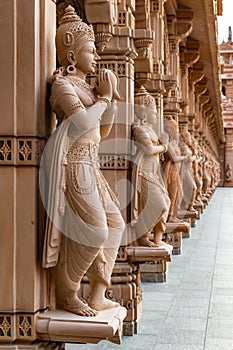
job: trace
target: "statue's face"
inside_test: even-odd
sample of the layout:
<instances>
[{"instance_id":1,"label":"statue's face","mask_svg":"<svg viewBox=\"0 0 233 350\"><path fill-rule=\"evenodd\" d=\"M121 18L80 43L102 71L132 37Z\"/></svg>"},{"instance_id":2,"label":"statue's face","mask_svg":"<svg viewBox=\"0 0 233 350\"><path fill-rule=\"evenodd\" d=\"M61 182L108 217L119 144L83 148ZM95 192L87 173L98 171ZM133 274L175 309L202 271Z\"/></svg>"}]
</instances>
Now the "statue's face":
<instances>
[{"instance_id":1,"label":"statue's face","mask_svg":"<svg viewBox=\"0 0 233 350\"><path fill-rule=\"evenodd\" d=\"M96 60L100 58L96 52L96 50L94 42L90 41L86 43L85 43L81 50L78 54L76 58L77 62L76 65L77 69L84 73L84 74L93 73L95 72L96 64Z\"/></svg>"},{"instance_id":2,"label":"statue's face","mask_svg":"<svg viewBox=\"0 0 233 350\"><path fill-rule=\"evenodd\" d=\"M183 137L183 138L186 144L190 146L191 144L191 136L189 132L187 131L186 131L182 133Z\"/></svg>"},{"instance_id":3,"label":"statue's face","mask_svg":"<svg viewBox=\"0 0 233 350\"><path fill-rule=\"evenodd\" d=\"M152 109L148 109L147 112L147 117L148 123L152 124L152 125L157 123L157 113L156 106Z\"/></svg>"}]
</instances>

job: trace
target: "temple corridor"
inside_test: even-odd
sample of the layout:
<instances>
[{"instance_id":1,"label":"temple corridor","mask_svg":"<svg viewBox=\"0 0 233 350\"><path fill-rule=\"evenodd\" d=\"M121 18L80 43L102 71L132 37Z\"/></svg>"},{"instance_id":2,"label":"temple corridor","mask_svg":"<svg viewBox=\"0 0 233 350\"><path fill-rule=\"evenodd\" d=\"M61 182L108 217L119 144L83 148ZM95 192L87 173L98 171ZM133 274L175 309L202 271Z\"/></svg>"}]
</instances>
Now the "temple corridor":
<instances>
[{"instance_id":1,"label":"temple corridor","mask_svg":"<svg viewBox=\"0 0 233 350\"><path fill-rule=\"evenodd\" d=\"M107 341L102 341L97 345L84 345L72 344L67 345L67 350L84 349L93 349L156 350L233 350L233 256L232 252L233 236L232 232L233 214L233 188L217 188L207 207L203 213L195 228L191 228L191 238L182 239L182 255L172 256L172 261L168 266L167 283L142 283L143 293L143 312L139 324L138 334L131 337L124 337L121 346L112 344Z\"/></svg>"}]
</instances>

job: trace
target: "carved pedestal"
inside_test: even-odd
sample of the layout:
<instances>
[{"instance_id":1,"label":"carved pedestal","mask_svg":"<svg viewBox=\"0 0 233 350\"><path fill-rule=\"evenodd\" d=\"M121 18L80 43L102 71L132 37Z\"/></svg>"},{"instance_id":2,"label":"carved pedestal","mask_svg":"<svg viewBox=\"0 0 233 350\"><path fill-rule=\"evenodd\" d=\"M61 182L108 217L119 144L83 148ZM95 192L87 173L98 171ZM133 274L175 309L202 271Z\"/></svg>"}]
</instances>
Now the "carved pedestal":
<instances>
[{"instance_id":1,"label":"carved pedestal","mask_svg":"<svg viewBox=\"0 0 233 350\"><path fill-rule=\"evenodd\" d=\"M175 255L181 254L182 244L182 234L189 234L190 230L190 224L187 222L182 222L178 223L166 223L166 229L164 237L165 237L165 242L173 246L172 254Z\"/></svg>"},{"instance_id":2,"label":"carved pedestal","mask_svg":"<svg viewBox=\"0 0 233 350\"><path fill-rule=\"evenodd\" d=\"M207 197L203 195L201 198L201 200L204 206L204 210L208 204L208 198Z\"/></svg>"},{"instance_id":3,"label":"carved pedestal","mask_svg":"<svg viewBox=\"0 0 233 350\"><path fill-rule=\"evenodd\" d=\"M120 345L121 337L122 324L126 314L126 309L120 306L115 308L101 311L99 311L97 316L93 317L88 317L80 316L61 310L53 310L39 315L36 325L37 338L44 340L48 340L64 342L87 343L97 343L101 340L106 339Z\"/></svg>"},{"instance_id":4,"label":"carved pedestal","mask_svg":"<svg viewBox=\"0 0 233 350\"><path fill-rule=\"evenodd\" d=\"M141 284L140 273L139 268L137 264L131 264L127 261L123 261L121 262L116 262L113 271L111 281L111 287L106 290L106 297L112 301L116 301L127 310L126 316L123 323L123 335L129 336L137 333L137 324L139 319L141 315L142 307L142 296L140 282ZM88 279L84 277L81 288L80 295L83 299L87 300L90 294L90 285Z\"/></svg>"},{"instance_id":5,"label":"carved pedestal","mask_svg":"<svg viewBox=\"0 0 233 350\"><path fill-rule=\"evenodd\" d=\"M166 280L167 262L171 261L171 256L173 247L167 244L166 246L162 246L158 248L138 246L133 246L128 249L128 257L131 262L134 263L140 262L141 281L146 282L165 282Z\"/></svg>"},{"instance_id":6,"label":"carved pedestal","mask_svg":"<svg viewBox=\"0 0 233 350\"><path fill-rule=\"evenodd\" d=\"M200 219L201 215L203 212L204 208L204 204L201 202L196 202L194 205L194 210L195 208L198 213L198 219Z\"/></svg>"},{"instance_id":7,"label":"carved pedestal","mask_svg":"<svg viewBox=\"0 0 233 350\"><path fill-rule=\"evenodd\" d=\"M131 264L128 262L120 262L115 264L112 276L112 285L107 295L112 299L111 296L118 301L121 301L121 303L127 310L127 314L124 320L123 325L123 335L129 336L137 333L137 325L142 313L142 302L141 281L139 265Z\"/></svg>"},{"instance_id":8,"label":"carved pedestal","mask_svg":"<svg viewBox=\"0 0 233 350\"><path fill-rule=\"evenodd\" d=\"M196 211L180 211L179 214L179 218L187 220L185 219L187 219L191 226L191 227L195 227L196 225L196 221L198 217L198 212Z\"/></svg>"}]
</instances>

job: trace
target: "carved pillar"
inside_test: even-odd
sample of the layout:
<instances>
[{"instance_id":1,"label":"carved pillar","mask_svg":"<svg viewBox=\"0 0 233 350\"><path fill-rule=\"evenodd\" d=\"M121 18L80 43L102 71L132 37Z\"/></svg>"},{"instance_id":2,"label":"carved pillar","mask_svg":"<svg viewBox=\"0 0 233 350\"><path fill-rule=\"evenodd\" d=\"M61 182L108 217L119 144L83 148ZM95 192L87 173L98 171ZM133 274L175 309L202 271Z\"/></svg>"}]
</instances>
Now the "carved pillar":
<instances>
[{"instance_id":1,"label":"carved pillar","mask_svg":"<svg viewBox=\"0 0 233 350\"><path fill-rule=\"evenodd\" d=\"M180 96L179 85L180 87L179 75L180 77L179 70L179 39L176 35L176 17L172 14L168 14L167 17L168 37L169 53L168 60L168 64L170 68L170 72L171 76L177 77L170 89L166 97L164 109L164 114L172 115L177 121L180 110L179 102Z\"/></svg>"},{"instance_id":2,"label":"carved pillar","mask_svg":"<svg viewBox=\"0 0 233 350\"><path fill-rule=\"evenodd\" d=\"M2 34L0 40L4 52L1 56L1 109L4 117L0 130L1 202L5 203L0 214L1 235L0 256L1 261L0 276L1 284L0 293L0 348L7 348L3 343L8 344L7 349L17 349L27 345L29 349L40 349L40 344L29 345L37 338L36 329L36 319L38 312L48 306L48 291L46 287L45 271L41 267L41 249L43 238L43 210L39 203L38 168L40 156L48 127L46 120L48 115L48 108L46 101L47 80L55 66L54 36L56 19L55 14L55 3L50 0L43 0L39 1L29 0L15 1L11 0L0 4L1 17L0 28ZM50 345L46 344L46 348L50 349Z\"/></svg>"},{"instance_id":3,"label":"carved pillar","mask_svg":"<svg viewBox=\"0 0 233 350\"><path fill-rule=\"evenodd\" d=\"M163 131L164 127L163 117L164 104L163 100L165 91L164 83L165 77L165 37L166 35L164 19L164 8L165 0L150 0L150 8L151 30L153 31L155 38L154 42L152 46L152 70L151 79L146 86L148 90L155 99L156 101L158 118L157 125L157 133L159 134Z\"/></svg>"},{"instance_id":4,"label":"carved pillar","mask_svg":"<svg viewBox=\"0 0 233 350\"><path fill-rule=\"evenodd\" d=\"M195 93L195 86L204 76L204 64L199 61L193 65L192 66L189 70L189 87L190 91L189 96L189 111L191 115L195 115L194 123L194 127L197 131L198 130L200 126L200 116L199 99L199 95Z\"/></svg>"},{"instance_id":5,"label":"carved pillar","mask_svg":"<svg viewBox=\"0 0 233 350\"><path fill-rule=\"evenodd\" d=\"M187 80L187 63L195 62L196 57L192 57L192 58L188 56L188 49L186 54L185 50L180 49L179 44L183 42L190 34L192 30L192 25L193 13L190 8L183 8L179 6L177 10L173 5L168 3L165 7L167 15L168 37L169 46L170 52L169 56L171 75L178 76L176 85L171 90L166 99L165 112L167 114L173 115L177 119L181 113L181 109L186 107L187 103L185 102L188 91ZM180 64L180 58L184 65ZM183 99L181 94L185 94Z\"/></svg>"},{"instance_id":6,"label":"carved pillar","mask_svg":"<svg viewBox=\"0 0 233 350\"><path fill-rule=\"evenodd\" d=\"M181 78L181 102L182 114L186 116L191 123L195 116L193 96L193 92L190 88L189 79L189 71L192 66L198 61L199 57L199 42L189 37L180 44L180 56Z\"/></svg>"}]
</instances>

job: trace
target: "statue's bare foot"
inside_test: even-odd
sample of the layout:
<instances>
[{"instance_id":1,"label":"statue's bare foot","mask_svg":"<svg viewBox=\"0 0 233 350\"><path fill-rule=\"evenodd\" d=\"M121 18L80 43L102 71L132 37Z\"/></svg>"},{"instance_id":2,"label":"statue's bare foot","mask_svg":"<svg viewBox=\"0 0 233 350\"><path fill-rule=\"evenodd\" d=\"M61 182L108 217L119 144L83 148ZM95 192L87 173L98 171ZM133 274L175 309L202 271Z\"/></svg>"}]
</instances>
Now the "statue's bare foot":
<instances>
[{"instance_id":1,"label":"statue's bare foot","mask_svg":"<svg viewBox=\"0 0 233 350\"><path fill-rule=\"evenodd\" d=\"M158 241L156 242L155 240L154 245L156 248L162 247L167 245L168 244L163 241Z\"/></svg>"},{"instance_id":2,"label":"statue's bare foot","mask_svg":"<svg viewBox=\"0 0 233 350\"><path fill-rule=\"evenodd\" d=\"M192 212L196 212L196 211L192 205L191 204L188 208L188 211Z\"/></svg>"},{"instance_id":3,"label":"statue's bare foot","mask_svg":"<svg viewBox=\"0 0 233 350\"><path fill-rule=\"evenodd\" d=\"M154 246L155 248L159 248L159 247L163 246L163 242L154 242Z\"/></svg>"},{"instance_id":4,"label":"statue's bare foot","mask_svg":"<svg viewBox=\"0 0 233 350\"><path fill-rule=\"evenodd\" d=\"M105 298L99 303L95 303L90 300L91 301L88 301L89 306L93 309L99 311L103 310L110 309L117 307L121 306L120 305L119 303L112 301L106 298Z\"/></svg>"},{"instance_id":5,"label":"statue's bare foot","mask_svg":"<svg viewBox=\"0 0 233 350\"><path fill-rule=\"evenodd\" d=\"M151 241L150 241L148 237L143 237L143 236L138 239L138 244L141 246L151 247L155 247L155 243Z\"/></svg>"},{"instance_id":6,"label":"statue's bare foot","mask_svg":"<svg viewBox=\"0 0 233 350\"><path fill-rule=\"evenodd\" d=\"M184 222L182 220L177 218L178 217L173 216L169 216L168 221L170 223L179 223Z\"/></svg>"},{"instance_id":7,"label":"statue's bare foot","mask_svg":"<svg viewBox=\"0 0 233 350\"><path fill-rule=\"evenodd\" d=\"M167 243L163 241L158 242L160 243L155 243L156 245L156 247L160 247L167 248L165 247L169 248L172 246Z\"/></svg>"},{"instance_id":8,"label":"statue's bare foot","mask_svg":"<svg viewBox=\"0 0 233 350\"><path fill-rule=\"evenodd\" d=\"M65 302L59 303L59 307L62 309L75 314L82 316L97 316L98 314L97 312L90 307L86 303L82 302L79 298L66 298Z\"/></svg>"}]
</instances>

